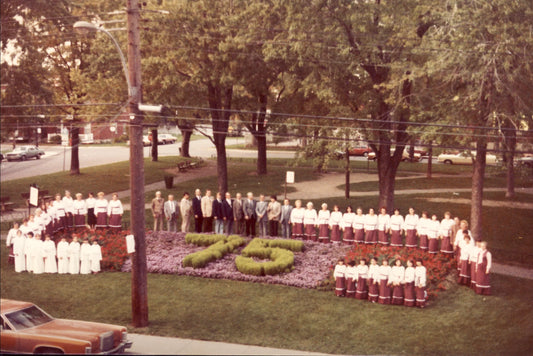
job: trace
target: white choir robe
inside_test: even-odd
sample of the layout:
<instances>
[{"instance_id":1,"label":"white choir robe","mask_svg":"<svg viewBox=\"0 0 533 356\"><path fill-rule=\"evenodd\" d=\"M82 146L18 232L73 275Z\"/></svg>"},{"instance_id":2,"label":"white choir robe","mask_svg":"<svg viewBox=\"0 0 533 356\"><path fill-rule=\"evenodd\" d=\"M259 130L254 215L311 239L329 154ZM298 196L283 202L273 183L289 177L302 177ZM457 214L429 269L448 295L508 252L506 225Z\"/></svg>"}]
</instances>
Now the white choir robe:
<instances>
[{"instance_id":1,"label":"white choir robe","mask_svg":"<svg viewBox=\"0 0 533 356\"><path fill-rule=\"evenodd\" d=\"M36 274L42 274L44 271L44 260L43 241L39 239L32 239L34 240L32 245L31 248L30 254L32 263L33 273Z\"/></svg>"},{"instance_id":2,"label":"white choir robe","mask_svg":"<svg viewBox=\"0 0 533 356\"><path fill-rule=\"evenodd\" d=\"M33 271L31 253L32 247L34 243L34 238L30 238L26 237L25 242L24 249L24 253L26 261L26 269L29 273Z\"/></svg>"},{"instance_id":3,"label":"white choir robe","mask_svg":"<svg viewBox=\"0 0 533 356\"><path fill-rule=\"evenodd\" d=\"M100 263L102 259L101 247L97 244L93 244L92 246L91 244L90 259L91 271L95 273L100 271L101 270Z\"/></svg>"},{"instance_id":4,"label":"white choir robe","mask_svg":"<svg viewBox=\"0 0 533 356\"><path fill-rule=\"evenodd\" d=\"M87 242L85 242L81 244L80 255L81 265L80 270L80 274L90 274L91 270L90 269L90 265L91 245Z\"/></svg>"},{"instance_id":5,"label":"white choir robe","mask_svg":"<svg viewBox=\"0 0 533 356\"><path fill-rule=\"evenodd\" d=\"M26 270L25 265L26 265L25 260L24 247L26 238L22 235L17 235L19 236L15 236L11 241L12 246L13 244L14 263L15 267L15 272L22 272Z\"/></svg>"},{"instance_id":6,"label":"white choir robe","mask_svg":"<svg viewBox=\"0 0 533 356\"><path fill-rule=\"evenodd\" d=\"M43 247L45 260L44 271L46 273L57 273L56 251L56 247L54 241L50 240L47 240L43 242Z\"/></svg>"},{"instance_id":7,"label":"white choir robe","mask_svg":"<svg viewBox=\"0 0 533 356\"><path fill-rule=\"evenodd\" d=\"M60 241L57 246L58 268L58 273L60 274L64 274L68 273L69 265L68 250L69 246L68 242L64 241Z\"/></svg>"},{"instance_id":8,"label":"white choir robe","mask_svg":"<svg viewBox=\"0 0 533 356\"><path fill-rule=\"evenodd\" d=\"M79 242L71 242L69 245L68 249L69 265L68 269L68 273L73 274L79 274L80 268L80 246Z\"/></svg>"}]
</instances>

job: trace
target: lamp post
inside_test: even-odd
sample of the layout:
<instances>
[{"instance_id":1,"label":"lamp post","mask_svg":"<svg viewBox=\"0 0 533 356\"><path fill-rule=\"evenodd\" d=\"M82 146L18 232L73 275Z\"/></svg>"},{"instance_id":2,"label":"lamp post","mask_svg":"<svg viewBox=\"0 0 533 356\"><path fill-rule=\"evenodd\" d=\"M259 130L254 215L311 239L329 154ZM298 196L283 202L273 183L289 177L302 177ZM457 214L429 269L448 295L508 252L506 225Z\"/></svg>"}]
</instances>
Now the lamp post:
<instances>
[{"instance_id":1,"label":"lamp post","mask_svg":"<svg viewBox=\"0 0 533 356\"><path fill-rule=\"evenodd\" d=\"M75 29L86 31L101 31L111 38L120 56L128 87L130 123L129 127L130 143L130 179L131 201L131 232L134 236L135 242L135 252L132 256L132 282L131 286L132 300L132 323L134 327L144 327L148 325L147 269L146 258L145 223L144 182L144 168L142 135L143 129L142 123L143 115L139 108L141 101L141 81L140 50L139 17L139 7L138 0L127 0L128 60L127 66L120 47L114 37L106 30L88 22L80 21L74 24Z\"/></svg>"}]
</instances>

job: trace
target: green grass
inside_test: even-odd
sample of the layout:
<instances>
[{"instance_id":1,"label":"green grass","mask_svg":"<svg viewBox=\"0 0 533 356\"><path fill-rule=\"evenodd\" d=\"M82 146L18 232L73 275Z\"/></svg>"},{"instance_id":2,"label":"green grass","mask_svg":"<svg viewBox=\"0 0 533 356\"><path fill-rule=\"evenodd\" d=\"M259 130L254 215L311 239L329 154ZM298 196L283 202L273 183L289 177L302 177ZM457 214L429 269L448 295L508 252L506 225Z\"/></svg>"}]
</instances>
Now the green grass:
<instances>
[{"instance_id":1,"label":"green grass","mask_svg":"<svg viewBox=\"0 0 533 356\"><path fill-rule=\"evenodd\" d=\"M217 341L338 354L426 354L439 355L460 354L465 355L494 354L524 355L533 353L533 310L531 304L533 281L497 275L492 276L493 297L478 296L467 288L455 286L440 295L424 310L372 304L364 301L334 297L333 292L300 289L292 287L169 275L148 274L149 327L140 329L128 328L133 332L175 337ZM44 275L16 274L6 263L6 249L2 245L1 297L34 302L55 317L76 319L127 325L131 322L130 273L103 273L96 275Z\"/></svg>"}]
</instances>

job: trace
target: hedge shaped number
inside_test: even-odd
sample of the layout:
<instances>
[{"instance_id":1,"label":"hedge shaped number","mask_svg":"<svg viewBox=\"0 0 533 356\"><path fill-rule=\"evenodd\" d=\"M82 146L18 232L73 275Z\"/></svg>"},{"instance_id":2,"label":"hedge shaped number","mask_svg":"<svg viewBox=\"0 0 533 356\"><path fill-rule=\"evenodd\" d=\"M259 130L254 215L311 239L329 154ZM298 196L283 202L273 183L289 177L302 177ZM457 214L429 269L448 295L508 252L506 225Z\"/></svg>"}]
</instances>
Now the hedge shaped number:
<instances>
[{"instance_id":1,"label":"hedge shaped number","mask_svg":"<svg viewBox=\"0 0 533 356\"><path fill-rule=\"evenodd\" d=\"M241 273L260 276L269 275L273 275L292 271L294 264L294 256L293 251L299 252L303 250L303 242L292 240L274 240L255 238L243 249L241 256L237 256L235 262L237 268ZM258 262L252 258L266 259L271 260L266 262Z\"/></svg>"},{"instance_id":2,"label":"hedge shaped number","mask_svg":"<svg viewBox=\"0 0 533 356\"><path fill-rule=\"evenodd\" d=\"M192 243L199 246L209 246L208 248L188 255L183 259L182 264L183 267L203 268L210 262L220 259L227 254L233 252L234 249L245 244L246 242L243 238L237 235L232 235L227 237L223 235L211 235L189 234L185 237L186 243Z\"/></svg>"}]
</instances>

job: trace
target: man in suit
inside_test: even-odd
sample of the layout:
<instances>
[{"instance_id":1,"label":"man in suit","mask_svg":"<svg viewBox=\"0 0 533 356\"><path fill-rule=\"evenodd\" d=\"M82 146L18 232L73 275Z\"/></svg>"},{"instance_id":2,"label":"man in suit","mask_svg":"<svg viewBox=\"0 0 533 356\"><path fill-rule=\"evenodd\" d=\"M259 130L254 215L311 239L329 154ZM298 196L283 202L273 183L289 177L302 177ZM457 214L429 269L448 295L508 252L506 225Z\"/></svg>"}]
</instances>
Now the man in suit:
<instances>
[{"instance_id":1,"label":"man in suit","mask_svg":"<svg viewBox=\"0 0 533 356\"><path fill-rule=\"evenodd\" d=\"M290 221L291 212L293 208L290 204L290 203L289 199L284 199L284 203L282 207L281 208L281 214L280 221L282 228L282 237L284 238L288 238L291 236L291 232Z\"/></svg>"},{"instance_id":2,"label":"man in suit","mask_svg":"<svg viewBox=\"0 0 533 356\"><path fill-rule=\"evenodd\" d=\"M222 196L220 192L217 192L216 197L217 198L213 201L212 208L212 212L214 220L215 226L215 233L218 234L223 234L224 232L224 220L223 205Z\"/></svg>"},{"instance_id":3,"label":"man in suit","mask_svg":"<svg viewBox=\"0 0 533 356\"><path fill-rule=\"evenodd\" d=\"M278 227L280 218L281 210L281 204L277 201L277 197L273 194L270 198L270 202L268 203L267 212L269 224L270 236L278 237Z\"/></svg>"},{"instance_id":4,"label":"man in suit","mask_svg":"<svg viewBox=\"0 0 533 356\"><path fill-rule=\"evenodd\" d=\"M202 198L200 189L196 189L195 192L195 196L192 201L192 206L195 222L195 230L197 233L201 233L202 231L203 217L201 206L201 200Z\"/></svg>"},{"instance_id":5,"label":"man in suit","mask_svg":"<svg viewBox=\"0 0 533 356\"><path fill-rule=\"evenodd\" d=\"M233 202L233 207L234 229L234 233L241 235L244 235L245 231L245 224L243 208L243 204L242 195L241 193L236 193L236 198Z\"/></svg>"},{"instance_id":6,"label":"man in suit","mask_svg":"<svg viewBox=\"0 0 533 356\"><path fill-rule=\"evenodd\" d=\"M176 232L177 230L177 225L178 211L179 207L178 202L174 200L174 197L172 194L168 195L168 199L164 204L164 214L167 221L167 230L172 232Z\"/></svg>"},{"instance_id":7,"label":"man in suit","mask_svg":"<svg viewBox=\"0 0 533 356\"><path fill-rule=\"evenodd\" d=\"M244 200L243 205L243 210L245 222L246 230L246 235L250 237L255 237L256 214L256 202L253 197L253 193L248 191L247 195L247 199Z\"/></svg>"},{"instance_id":8,"label":"man in suit","mask_svg":"<svg viewBox=\"0 0 533 356\"><path fill-rule=\"evenodd\" d=\"M161 193L162 192L158 191L155 193L155 197L152 201L151 210L152 210L152 214L154 218L154 232L157 231L162 231L163 229L163 219L164 211L163 213L164 205L164 200L161 196Z\"/></svg>"},{"instance_id":9,"label":"man in suit","mask_svg":"<svg viewBox=\"0 0 533 356\"><path fill-rule=\"evenodd\" d=\"M231 194L228 192L225 193L225 198L222 205L224 224L224 231L226 235L230 235L232 233L233 221L233 201L231 198Z\"/></svg>"}]
</instances>

